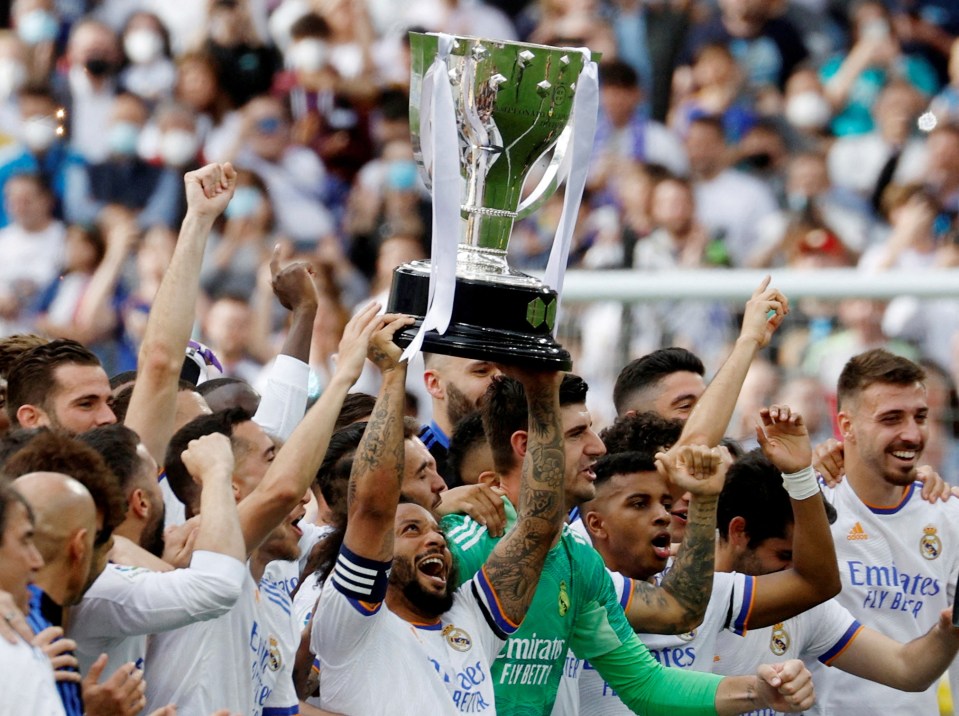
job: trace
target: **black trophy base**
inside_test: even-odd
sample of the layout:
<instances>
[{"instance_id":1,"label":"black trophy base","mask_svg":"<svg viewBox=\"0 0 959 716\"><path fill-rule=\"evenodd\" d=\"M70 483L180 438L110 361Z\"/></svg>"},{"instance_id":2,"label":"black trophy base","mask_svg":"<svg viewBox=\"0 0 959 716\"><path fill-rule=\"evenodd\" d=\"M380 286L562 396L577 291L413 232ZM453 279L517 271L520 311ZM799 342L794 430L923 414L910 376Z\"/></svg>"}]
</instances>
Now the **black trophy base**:
<instances>
[{"instance_id":1,"label":"black trophy base","mask_svg":"<svg viewBox=\"0 0 959 716\"><path fill-rule=\"evenodd\" d=\"M432 330L425 334L421 351L518 366L569 371L572 367L572 357L552 336L557 307L557 293L543 286L512 285L457 277L451 323L443 336ZM414 315L417 319L415 323L396 335L395 342L405 348L413 340L421 325L428 306L429 274L410 265L403 265L394 271L387 312Z\"/></svg>"}]
</instances>

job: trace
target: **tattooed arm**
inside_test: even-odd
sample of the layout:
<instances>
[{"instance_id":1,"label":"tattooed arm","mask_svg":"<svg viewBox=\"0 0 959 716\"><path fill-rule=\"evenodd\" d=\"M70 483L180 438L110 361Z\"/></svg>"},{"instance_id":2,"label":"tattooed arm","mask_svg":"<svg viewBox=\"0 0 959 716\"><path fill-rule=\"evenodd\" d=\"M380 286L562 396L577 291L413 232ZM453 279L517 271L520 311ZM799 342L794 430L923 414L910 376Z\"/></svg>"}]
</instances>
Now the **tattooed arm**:
<instances>
[{"instance_id":1,"label":"tattooed arm","mask_svg":"<svg viewBox=\"0 0 959 716\"><path fill-rule=\"evenodd\" d=\"M370 337L381 319L375 314L380 307L374 302L356 314L347 325L339 345L337 367L332 379L317 402L309 411L277 454L259 485L237 507L248 554L257 548L275 527L285 519L301 499L315 476L325 454L334 425L347 392L359 376L365 360Z\"/></svg>"},{"instance_id":2,"label":"tattooed arm","mask_svg":"<svg viewBox=\"0 0 959 716\"><path fill-rule=\"evenodd\" d=\"M407 362L400 362L401 350L392 340L396 331L413 321L407 316L388 315L383 317L370 343L369 358L381 371L383 380L377 400L355 455L348 490L348 516L343 545L357 556L383 562L392 559L395 515L400 496L404 465L404 434L403 423Z\"/></svg>"},{"instance_id":3,"label":"tattooed arm","mask_svg":"<svg viewBox=\"0 0 959 716\"><path fill-rule=\"evenodd\" d=\"M692 493L689 511L689 519L683 543L671 568L659 587L636 579L633 583L633 592L626 617L635 630L646 633L677 634L687 632L699 625L704 617L712 589L715 549L716 507L731 458L726 447L710 448L703 446L683 446L675 451L657 455L657 467L671 482Z\"/></svg>"},{"instance_id":4,"label":"tattooed arm","mask_svg":"<svg viewBox=\"0 0 959 716\"><path fill-rule=\"evenodd\" d=\"M523 464L516 524L496 546L486 561L483 569L498 598L503 614L516 625L523 621L535 591L547 554L560 535L565 520L565 460L562 423L560 415L558 389L563 373L530 373L506 369L523 383L527 397L529 416L526 449Z\"/></svg>"}]
</instances>

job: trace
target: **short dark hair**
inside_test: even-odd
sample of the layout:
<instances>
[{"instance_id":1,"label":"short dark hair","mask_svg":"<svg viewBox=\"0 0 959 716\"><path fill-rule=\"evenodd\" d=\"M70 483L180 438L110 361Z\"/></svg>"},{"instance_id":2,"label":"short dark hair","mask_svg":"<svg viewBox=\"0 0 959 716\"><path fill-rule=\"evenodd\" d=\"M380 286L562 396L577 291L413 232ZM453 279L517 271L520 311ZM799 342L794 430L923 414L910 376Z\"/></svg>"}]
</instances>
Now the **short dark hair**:
<instances>
[{"instance_id":1,"label":"short dark hair","mask_svg":"<svg viewBox=\"0 0 959 716\"><path fill-rule=\"evenodd\" d=\"M783 488L781 473L758 448L737 459L727 472L725 484L719 498L717 510L717 521L721 538L727 541L729 537L729 523L735 516L743 517L746 525L745 530L749 538L748 547L753 549L769 538L785 538L787 528L795 522L788 492Z\"/></svg>"},{"instance_id":2,"label":"short dark hair","mask_svg":"<svg viewBox=\"0 0 959 716\"><path fill-rule=\"evenodd\" d=\"M38 435L45 432L49 432L49 428L45 427L37 427L33 428L16 428L9 431L0 438L0 472L2 472L3 467L9 458L28 444Z\"/></svg>"},{"instance_id":3,"label":"short dark hair","mask_svg":"<svg viewBox=\"0 0 959 716\"><path fill-rule=\"evenodd\" d=\"M342 405L334 426L334 430L339 430L354 423L366 421L372 413L376 400L375 396L364 393L349 393L343 401Z\"/></svg>"},{"instance_id":4,"label":"short dark hair","mask_svg":"<svg viewBox=\"0 0 959 716\"><path fill-rule=\"evenodd\" d=\"M465 484L462 478L461 470L463 461L472 449L478 445L485 444L487 440L483 425L482 414L477 410L471 412L462 418L454 427L450 440L447 456L447 469L450 474L450 480L457 484Z\"/></svg>"},{"instance_id":5,"label":"short dark hair","mask_svg":"<svg viewBox=\"0 0 959 716\"><path fill-rule=\"evenodd\" d=\"M42 431L24 447L9 458L3 468L3 474L10 479L35 472L56 472L72 477L85 486L90 493L98 511L103 516L103 527L96 535L95 544L100 545L107 543L115 528L125 520L128 505L119 481L96 450L76 438L50 431Z\"/></svg>"},{"instance_id":6,"label":"short dark hair","mask_svg":"<svg viewBox=\"0 0 959 716\"><path fill-rule=\"evenodd\" d=\"M33 405L49 410L48 401L58 388L54 375L57 368L64 365L102 366L97 356L77 341L66 339L56 339L36 346L18 356L11 366L7 378L7 413L12 423L18 426L17 411L22 405Z\"/></svg>"},{"instance_id":7,"label":"short dark hair","mask_svg":"<svg viewBox=\"0 0 959 716\"><path fill-rule=\"evenodd\" d=\"M856 397L871 385L878 383L903 386L925 381L926 373L920 366L910 360L880 348L867 351L851 358L844 367L839 378L837 387L838 405L841 410L847 401Z\"/></svg>"},{"instance_id":8,"label":"short dark hair","mask_svg":"<svg viewBox=\"0 0 959 716\"><path fill-rule=\"evenodd\" d=\"M122 371L110 377L109 381L111 390L115 391L119 387L125 384L135 382L137 378L137 370L128 370L126 371Z\"/></svg>"},{"instance_id":9,"label":"short dark hair","mask_svg":"<svg viewBox=\"0 0 959 716\"><path fill-rule=\"evenodd\" d=\"M142 467L142 461L137 451L141 440L135 431L121 424L112 424L95 428L79 435L78 439L96 450L119 481L122 490L126 495L131 488Z\"/></svg>"},{"instance_id":10,"label":"short dark hair","mask_svg":"<svg viewBox=\"0 0 959 716\"><path fill-rule=\"evenodd\" d=\"M623 475L642 472L657 472L654 456L650 452L637 450L604 455L599 458L593 466L593 470L596 476L595 485L600 488L616 475Z\"/></svg>"},{"instance_id":11,"label":"short dark hair","mask_svg":"<svg viewBox=\"0 0 959 716\"><path fill-rule=\"evenodd\" d=\"M332 513L337 527L345 528L348 507L347 500L347 492L355 454L367 425L365 422L349 424L335 431L331 437L323 460L314 479L314 484L318 486Z\"/></svg>"},{"instance_id":12,"label":"short dark hair","mask_svg":"<svg viewBox=\"0 0 959 716\"><path fill-rule=\"evenodd\" d=\"M9 373L11 367L18 357L27 351L49 342L49 339L35 334L16 334L0 339L0 378L6 377Z\"/></svg>"},{"instance_id":13,"label":"short dark hair","mask_svg":"<svg viewBox=\"0 0 959 716\"><path fill-rule=\"evenodd\" d=\"M497 376L490 384L481 402L483 428L490 445L495 469L502 474L515 466L515 457L511 444L511 437L515 432L528 429L528 409L524 387L518 380L505 376ZM584 403L588 390L588 385L580 376L567 372L563 377L559 391L559 402L561 407Z\"/></svg>"},{"instance_id":14,"label":"short dark hair","mask_svg":"<svg viewBox=\"0 0 959 716\"><path fill-rule=\"evenodd\" d=\"M293 23L290 29L290 36L294 41L306 38L319 38L327 41L331 35L331 30L326 20L319 14L312 12L308 12Z\"/></svg>"},{"instance_id":15,"label":"short dark hair","mask_svg":"<svg viewBox=\"0 0 959 716\"><path fill-rule=\"evenodd\" d=\"M168 445L164 461L164 468L169 486L178 500L190 510L196 508L199 499L200 489L189 472L182 460L182 454L188 447L191 441L210 434L219 433L230 437L235 457L237 447L233 435L235 426L251 420L252 416L246 411L239 408L231 408L206 415L199 416L182 427L173 435Z\"/></svg>"},{"instance_id":16,"label":"short dark hair","mask_svg":"<svg viewBox=\"0 0 959 716\"><path fill-rule=\"evenodd\" d=\"M614 87L628 89L636 89L640 86L638 74L634 68L624 61L615 59L611 59L600 62L599 69L599 78L601 87Z\"/></svg>"},{"instance_id":17,"label":"short dark hair","mask_svg":"<svg viewBox=\"0 0 959 716\"><path fill-rule=\"evenodd\" d=\"M679 440L684 424L681 420L665 418L656 413L647 411L646 412L618 417L613 424L605 428L600 434L608 453L622 453L636 451L653 454L661 450L667 450Z\"/></svg>"},{"instance_id":18,"label":"short dark hair","mask_svg":"<svg viewBox=\"0 0 959 716\"><path fill-rule=\"evenodd\" d=\"M692 372L701 376L705 375L705 368L701 360L693 353L683 348L669 347L654 351L630 362L621 370L614 385L613 398L615 408L618 414L624 413L630 400L638 393L661 381L665 376L678 372Z\"/></svg>"}]
</instances>

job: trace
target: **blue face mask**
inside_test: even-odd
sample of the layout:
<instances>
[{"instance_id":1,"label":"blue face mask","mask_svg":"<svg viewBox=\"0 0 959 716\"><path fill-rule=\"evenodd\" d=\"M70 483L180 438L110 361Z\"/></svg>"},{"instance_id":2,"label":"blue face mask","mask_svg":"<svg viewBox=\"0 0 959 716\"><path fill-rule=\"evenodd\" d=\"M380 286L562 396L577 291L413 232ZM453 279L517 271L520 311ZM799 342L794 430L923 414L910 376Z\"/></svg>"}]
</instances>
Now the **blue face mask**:
<instances>
[{"instance_id":1,"label":"blue face mask","mask_svg":"<svg viewBox=\"0 0 959 716\"><path fill-rule=\"evenodd\" d=\"M390 161L387 172L387 188L399 191L407 191L413 189L415 186L418 168L415 162L411 160Z\"/></svg>"},{"instance_id":2,"label":"blue face mask","mask_svg":"<svg viewBox=\"0 0 959 716\"><path fill-rule=\"evenodd\" d=\"M119 156L128 157L135 155L137 150L140 132L140 127L135 124L127 122L119 122L110 127L109 138L109 144L112 154Z\"/></svg>"},{"instance_id":3,"label":"blue face mask","mask_svg":"<svg viewBox=\"0 0 959 716\"><path fill-rule=\"evenodd\" d=\"M259 190L251 186L237 187L231 200L227 206L225 212L225 216L229 219L247 219L254 215L259 209L261 205L262 196Z\"/></svg>"},{"instance_id":4,"label":"blue face mask","mask_svg":"<svg viewBox=\"0 0 959 716\"><path fill-rule=\"evenodd\" d=\"M43 42L55 40L59 32L59 22L56 16L42 9L38 9L29 12L18 19L17 26L17 33L21 40L28 45L35 45Z\"/></svg>"}]
</instances>

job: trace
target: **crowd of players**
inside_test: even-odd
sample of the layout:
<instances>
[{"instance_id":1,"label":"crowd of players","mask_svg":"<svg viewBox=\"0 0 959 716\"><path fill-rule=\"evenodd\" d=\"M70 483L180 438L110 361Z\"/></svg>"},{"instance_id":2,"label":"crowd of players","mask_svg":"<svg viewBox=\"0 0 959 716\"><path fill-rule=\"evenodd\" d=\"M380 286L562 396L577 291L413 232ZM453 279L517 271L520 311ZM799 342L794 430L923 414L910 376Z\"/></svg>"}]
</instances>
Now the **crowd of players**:
<instances>
[{"instance_id":1,"label":"crowd of players","mask_svg":"<svg viewBox=\"0 0 959 716\"><path fill-rule=\"evenodd\" d=\"M184 177L188 211L147 323L136 372L109 377L94 354L77 341L24 334L0 340L11 427L0 442L0 703L3 713L60 714L371 714L375 713L666 714L936 712L936 683L959 649L951 614L959 556L959 504L937 474L919 471L927 430L928 408L922 368L880 348L852 357L840 375L838 429L843 439L814 449L802 417L785 405L766 406L755 415L756 449L747 453L723 436L750 365L791 312L787 298L764 279L745 306L741 332L718 374L705 386L699 359L683 349L666 348L630 362L620 373L614 397L620 416L598 436L586 404L587 385L578 375L432 354L424 358L435 418L424 428L406 416L408 367L392 337L413 320L369 302L346 324L329 384L308 411L308 345L318 301L309 263L271 264L277 295L292 314L291 329L261 399L242 380L202 380L210 356L189 343L202 256L213 223L234 196L238 175L231 165L211 164ZM381 376L377 396L351 392L368 361Z\"/></svg>"}]
</instances>

